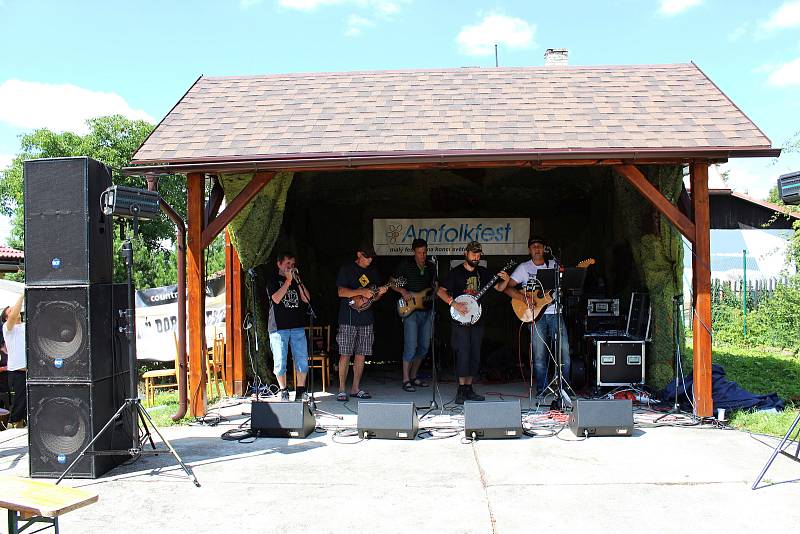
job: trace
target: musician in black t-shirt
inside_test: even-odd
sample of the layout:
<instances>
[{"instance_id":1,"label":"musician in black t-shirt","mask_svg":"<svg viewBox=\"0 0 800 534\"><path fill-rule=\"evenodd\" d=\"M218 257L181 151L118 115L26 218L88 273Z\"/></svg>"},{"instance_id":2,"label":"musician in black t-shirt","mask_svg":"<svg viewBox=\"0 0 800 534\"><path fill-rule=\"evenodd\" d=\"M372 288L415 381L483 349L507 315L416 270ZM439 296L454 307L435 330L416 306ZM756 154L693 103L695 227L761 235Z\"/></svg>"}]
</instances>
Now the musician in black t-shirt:
<instances>
[{"instance_id":1,"label":"musician in black t-shirt","mask_svg":"<svg viewBox=\"0 0 800 534\"><path fill-rule=\"evenodd\" d=\"M480 362L480 350L484 331L484 327L480 319L474 324L462 325L454 320L451 325L451 345L454 349L459 386L455 402L462 405L465 400L476 401L484 401L485 397L476 393L472 387L473 377L478 374ZM455 299L464 294L476 295L484 285L492 279L490 272L479 264L482 253L481 243L474 241L466 246L464 262L450 270L437 292L437 296L463 316L468 312L466 304L455 302ZM503 270L497 274L501 279L493 288L502 293L508 285L509 275Z\"/></svg>"},{"instance_id":2,"label":"musician in black t-shirt","mask_svg":"<svg viewBox=\"0 0 800 534\"><path fill-rule=\"evenodd\" d=\"M269 309L268 328L271 349L273 354L274 370L280 389L281 400L289 401L286 376L288 352L290 347L297 373L297 378L295 400L308 400L305 388L305 380L308 369L308 345L305 330L307 315L307 305L311 299L307 289L296 280L295 257L287 253L278 254L276 262L277 271L267 279L267 288L270 305Z\"/></svg>"},{"instance_id":3,"label":"musician in black t-shirt","mask_svg":"<svg viewBox=\"0 0 800 534\"><path fill-rule=\"evenodd\" d=\"M365 356L371 356L374 337L374 316L371 307L357 312L350 303L361 298L378 300L387 292L387 286L379 287L379 275L375 267L371 265L376 254L371 244L364 244L357 249L355 262L348 262L340 268L336 282L340 303L338 320L339 327L336 339L340 352L339 369L339 390L336 400L347 401L350 396L360 399L369 399L371 395L359 387L364 368ZM346 390L346 382L350 359L354 355L353 369L353 383L349 396Z\"/></svg>"}]
</instances>

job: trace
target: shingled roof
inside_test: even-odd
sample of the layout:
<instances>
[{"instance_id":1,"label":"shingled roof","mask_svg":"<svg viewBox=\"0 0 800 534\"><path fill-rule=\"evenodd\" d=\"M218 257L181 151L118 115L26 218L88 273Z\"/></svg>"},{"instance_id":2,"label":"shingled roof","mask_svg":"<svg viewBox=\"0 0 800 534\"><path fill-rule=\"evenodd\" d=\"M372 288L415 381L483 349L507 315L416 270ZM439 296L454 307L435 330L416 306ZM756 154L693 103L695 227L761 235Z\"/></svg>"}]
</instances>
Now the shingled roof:
<instances>
[{"instance_id":1,"label":"shingled roof","mask_svg":"<svg viewBox=\"0 0 800 534\"><path fill-rule=\"evenodd\" d=\"M530 159L645 156L688 155L724 158L736 156L775 156L778 152L763 133L694 63L666 65L537 67L533 68L469 68L457 69L297 74L199 78L136 152L133 164L178 164L245 161L274 162L287 167L287 160L306 160L411 157L503 156Z\"/></svg>"}]
</instances>

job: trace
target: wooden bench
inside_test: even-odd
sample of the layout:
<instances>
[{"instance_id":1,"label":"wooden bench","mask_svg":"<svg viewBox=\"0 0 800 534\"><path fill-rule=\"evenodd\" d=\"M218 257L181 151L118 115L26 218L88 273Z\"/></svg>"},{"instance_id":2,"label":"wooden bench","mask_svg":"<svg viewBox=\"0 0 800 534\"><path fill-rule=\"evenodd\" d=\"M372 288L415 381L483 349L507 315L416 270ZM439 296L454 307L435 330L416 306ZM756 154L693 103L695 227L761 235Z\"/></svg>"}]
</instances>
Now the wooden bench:
<instances>
[{"instance_id":1,"label":"wooden bench","mask_svg":"<svg viewBox=\"0 0 800 534\"><path fill-rule=\"evenodd\" d=\"M98 495L81 489L64 486L58 486L52 483L9 476L0 476L0 508L8 509L8 534L18 534L36 523L46 523L53 526L55 533L59 533L58 517L68 512L98 501ZM25 523L22 527L18 526L20 521Z\"/></svg>"}]
</instances>

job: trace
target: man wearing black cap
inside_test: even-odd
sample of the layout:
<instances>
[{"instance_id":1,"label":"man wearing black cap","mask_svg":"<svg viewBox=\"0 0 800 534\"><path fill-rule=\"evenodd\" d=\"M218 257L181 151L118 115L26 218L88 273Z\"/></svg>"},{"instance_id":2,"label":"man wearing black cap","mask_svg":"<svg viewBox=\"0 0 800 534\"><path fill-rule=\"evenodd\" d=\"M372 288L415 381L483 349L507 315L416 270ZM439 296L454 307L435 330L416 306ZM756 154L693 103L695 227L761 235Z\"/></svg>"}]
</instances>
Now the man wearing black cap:
<instances>
[{"instance_id":1,"label":"man wearing black cap","mask_svg":"<svg viewBox=\"0 0 800 534\"><path fill-rule=\"evenodd\" d=\"M451 345L454 349L459 386L455 401L458 404L463 404L465 400L474 401L484 401L485 397L476 393L472 387L473 377L478 374L480 362L480 351L484 330L483 321L479 320L474 324L462 325L454 320L451 325ZM469 311L464 303L455 302L456 298L464 294L476 295L483 286L491 280L492 276L487 269L479 265L482 253L482 248L480 242L474 241L468 244L465 250L465 259L463 263L450 270L437 292L437 296L463 316ZM509 283L509 276L504 270L497 274L501 279L493 288L502 293Z\"/></svg>"},{"instance_id":2,"label":"man wearing black cap","mask_svg":"<svg viewBox=\"0 0 800 534\"><path fill-rule=\"evenodd\" d=\"M542 395L547 385L548 357L548 345L553 342L558 332L558 315L555 305L550 305L545 310L541 317L532 324L533 348L534 368L536 376L537 395ZM531 260L522 263L513 271L506 293L513 298L525 301L524 287L531 278L535 278L539 269L557 269L557 263L551 259L547 260L545 256L546 248L545 240L538 236L531 236L528 241L528 247ZM569 342L566 328L562 317L561 322L561 354L563 375L568 381L570 368Z\"/></svg>"},{"instance_id":3,"label":"man wearing black cap","mask_svg":"<svg viewBox=\"0 0 800 534\"><path fill-rule=\"evenodd\" d=\"M374 316L371 308L361 311L354 310L348 303L355 297L378 298L387 292L387 287L378 287L379 274L371 264L376 254L372 245L367 243L362 245L357 249L355 261L346 263L340 268L336 281L340 303L338 319L339 327L336 339L339 347L340 358L339 363L339 392L336 400L347 401L350 396L360 399L369 399L371 395L359 387L364 368L365 356L371 356L374 337ZM353 382L349 396L346 389L346 383L350 358L354 354Z\"/></svg>"}]
</instances>

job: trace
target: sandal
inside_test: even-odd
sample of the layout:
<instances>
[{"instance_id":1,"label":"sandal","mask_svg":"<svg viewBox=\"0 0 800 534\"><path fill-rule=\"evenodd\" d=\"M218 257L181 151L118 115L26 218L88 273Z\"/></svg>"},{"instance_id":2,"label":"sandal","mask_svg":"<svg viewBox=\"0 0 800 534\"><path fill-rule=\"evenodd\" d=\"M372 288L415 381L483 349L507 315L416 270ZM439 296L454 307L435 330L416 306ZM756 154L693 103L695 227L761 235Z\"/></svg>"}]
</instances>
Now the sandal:
<instances>
[{"instance_id":1,"label":"sandal","mask_svg":"<svg viewBox=\"0 0 800 534\"><path fill-rule=\"evenodd\" d=\"M348 401L349 397L347 393L343 391L342 391L337 394L337 401L345 402Z\"/></svg>"},{"instance_id":2,"label":"sandal","mask_svg":"<svg viewBox=\"0 0 800 534\"><path fill-rule=\"evenodd\" d=\"M411 382L413 383L413 386L425 388L425 387L429 387L429 384L423 381L418 378L414 378Z\"/></svg>"},{"instance_id":3,"label":"sandal","mask_svg":"<svg viewBox=\"0 0 800 534\"><path fill-rule=\"evenodd\" d=\"M358 392L350 395L352 397L360 399L368 399L372 398L370 394L363 390L359 390Z\"/></svg>"},{"instance_id":4,"label":"sandal","mask_svg":"<svg viewBox=\"0 0 800 534\"><path fill-rule=\"evenodd\" d=\"M414 386L411 381L404 381L402 385L402 389L407 392L414 392L417 390Z\"/></svg>"}]
</instances>

